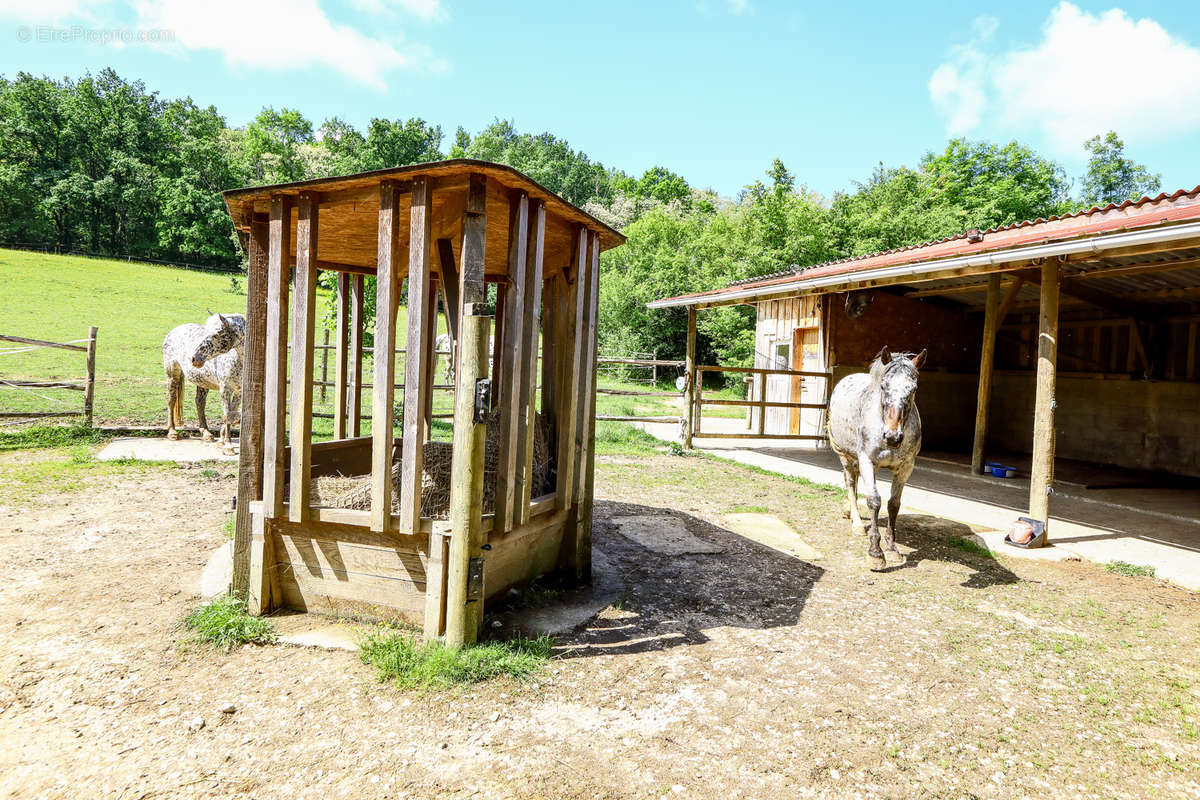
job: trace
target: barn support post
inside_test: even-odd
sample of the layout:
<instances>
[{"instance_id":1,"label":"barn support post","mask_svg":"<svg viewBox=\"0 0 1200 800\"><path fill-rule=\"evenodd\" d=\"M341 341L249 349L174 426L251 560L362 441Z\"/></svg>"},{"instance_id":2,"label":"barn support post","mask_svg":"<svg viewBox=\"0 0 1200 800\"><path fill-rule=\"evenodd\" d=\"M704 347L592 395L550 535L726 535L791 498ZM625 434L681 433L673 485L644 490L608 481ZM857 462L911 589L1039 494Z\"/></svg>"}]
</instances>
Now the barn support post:
<instances>
[{"instance_id":1,"label":"barn support post","mask_svg":"<svg viewBox=\"0 0 1200 800\"><path fill-rule=\"evenodd\" d=\"M692 449L693 444L694 405L696 394L696 351L697 313L695 305L688 305L687 310L687 331L685 365L685 395L684 399L685 411L683 437L683 446L688 449Z\"/></svg>"},{"instance_id":2,"label":"barn support post","mask_svg":"<svg viewBox=\"0 0 1200 800\"><path fill-rule=\"evenodd\" d=\"M349 300L351 275L342 271L337 276L337 286L335 322L335 346L333 432L333 440L347 439L348 370L347 355L347 327L349 315ZM328 342L328 331L326 330L324 339Z\"/></svg>"},{"instance_id":3,"label":"barn support post","mask_svg":"<svg viewBox=\"0 0 1200 800\"><path fill-rule=\"evenodd\" d=\"M373 359L374 365L372 407L372 480L370 526L372 531L383 532L390 530L391 525L393 427L394 416L392 400L395 375L395 319L397 307L399 230L398 209L399 187L392 180L380 183L380 192L377 241L377 304Z\"/></svg>"},{"instance_id":4,"label":"barn support post","mask_svg":"<svg viewBox=\"0 0 1200 800\"><path fill-rule=\"evenodd\" d=\"M522 367L523 354L522 350L525 313L529 199L524 191L510 198L508 273L511 288L504 295L503 311L504 327L497 326L496 347L501 357L494 360L493 371L500 384L498 388L499 431L494 530L505 533L513 528L517 503L523 492L523 457L519 449L520 421L524 414L520 404L520 384L524 371Z\"/></svg>"},{"instance_id":5,"label":"barn support post","mask_svg":"<svg viewBox=\"0 0 1200 800\"><path fill-rule=\"evenodd\" d=\"M460 295L462 303L453 443L450 512L451 530L447 569L445 640L447 646L457 648L476 641L483 618L482 499L483 492L485 424L476 407L484 397L481 382L487 375L489 320L487 313L484 274L486 231L486 182L483 176L472 174L463 228Z\"/></svg>"},{"instance_id":6,"label":"barn support post","mask_svg":"<svg viewBox=\"0 0 1200 800\"><path fill-rule=\"evenodd\" d=\"M1000 301L1000 274L994 273L988 277L987 293L977 396L977 402L972 457L972 474L980 474L983 470L984 452L986 445L996 336L999 323L997 317Z\"/></svg>"},{"instance_id":7,"label":"barn support post","mask_svg":"<svg viewBox=\"0 0 1200 800\"><path fill-rule=\"evenodd\" d=\"M293 280L290 405L290 423L289 427L291 460L289 503L289 520L298 523L308 521L310 498L312 418L315 329L315 309L318 236L319 196L305 191L299 195L298 204L296 256Z\"/></svg>"},{"instance_id":8,"label":"barn support post","mask_svg":"<svg viewBox=\"0 0 1200 800\"><path fill-rule=\"evenodd\" d=\"M266 343L267 304L266 304L269 238L268 222L252 219L247 244L247 301L241 396L242 409L239 436L239 465L233 550L232 593L238 597L248 592L250 571L251 520L250 503L262 498L263 396Z\"/></svg>"},{"instance_id":9,"label":"barn support post","mask_svg":"<svg viewBox=\"0 0 1200 800\"><path fill-rule=\"evenodd\" d=\"M517 402L522 412L519 427L520 454L519 459L521 474L523 478L521 495L518 499L516 524L521 525L529 521L532 496L533 456L537 401L535 383L537 379L538 337L542 300L542 284L546 212L544 203L538 201L533 207L529 222L523 328L521 349L522 359L520 370L520 394Z\"/></svg>"},{"instance_id":10,"label":"barn support post","mask_svg":"<svg viewBox=\"0 0 1200 800\"><path fill-rule=\"evenodd\" d=\"M419 533L421 514L420 502L423 470L424 430L430 397L426 379L430 373L431 343L425 328L436 324L429 314L431 285L430 272L432 245L432 183L426 177L415 178L411 190L410 229L408 263L408 320L406 341L404 407L402 422L400 528L406 532Z\"/></svg>"},{"instance_id":11,"label":"barn support post","mask_svg":"<svg viewBox=\"0 0 1200 800\"><path fill-rule=\"evenodd\" d=\"M567 302L566 313L560 315L558 350L561 368L556 376L559 384L556 390L559 406L557 417L557 467L556 508L569 509L573 506L576 481L576 444L578 420L578 405L581 399L581 367L584 349L584 329L586 305L588 230L581 225L576 233L573 282L564 289ZM573 568L572 558L573 548L564 540L565 566Z\"/></svg>"},{"instance_id":12,"label":"barn support post","mask_svg":"<svg viewBox=\"0 0 1200 800\"><path fill-rule=\"evenodd\" d=\"M1049 497L1053 481L1055 444L1054 423L1059 314L1060 276L1058 259L1047 258L1041 266L1038 352L1030 493L1030 516L1048 525L1049 513Z\"/></svg>"},{"instance_id":13,"label":"barn support post","mask_svg":"<svg viewBox=\"0 0 1200 800\"><path fill-rule=\"evenodd\" d=\"M588 322L586 327L587 347L586 371L587 383L581 410L583 428L580 435L581 455L579 465L579 489L574 518L575 528L575 579L581 583L590 583L592 575L592 532L594 480L594 449L598 332L599 237L593 234L589 261Z\"/></svg>"},{"instance_id":14,"label":"barn support post","mask_svg":"<svg viewBox=\"0 0 1200 800\"><path fill-rule=\"evenodd\" d=\"M272 199L270 214L267 293L266 304L266 345L264 375L263 434L263 500L265 517L276 518L282 514L284 479L283 459L285 427L284 415L287 393L287 346L289 295L289 265L291 254L290 229L291 197L275 195Z\"/></svg>"},{"instance_id":15,"label":"barn support post","mask_svg":"<svg viewBox=\"0 0 1200 800\"><path fill-rule=\"evenodd\" d=\"M354 275L351 284L349 332L349 354L350 366L348 371L347 404L347 435L354 437L362 436L361 416L362 396L362 375L364 279L363 275Z\"/></svg>"}]
</instances>

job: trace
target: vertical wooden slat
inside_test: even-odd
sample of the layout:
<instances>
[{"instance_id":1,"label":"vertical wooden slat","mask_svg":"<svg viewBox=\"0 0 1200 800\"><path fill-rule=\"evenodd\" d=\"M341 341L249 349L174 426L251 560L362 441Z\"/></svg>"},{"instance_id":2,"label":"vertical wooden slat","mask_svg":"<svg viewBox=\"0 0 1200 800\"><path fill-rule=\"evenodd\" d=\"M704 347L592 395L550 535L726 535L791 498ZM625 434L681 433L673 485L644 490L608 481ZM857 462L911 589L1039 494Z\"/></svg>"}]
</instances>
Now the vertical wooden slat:
<instances>
[{"instance_id":1,"label":"vertical wooden slat","mask_svg":"<svg viewBox=\"0 0 1200 800\"><path fill-rule=\"evenodd\" d=\"M482 499L485 426L474 419L476 382L486 376L488 325L484 276L486 233L486 180L483 175L471 174L463 226L460 279L460 339L456 375L457 384L452 462L451 506L451 538L447 569L445 638L447 646L458 647L477 639L483 616L483 598L471 598L469 591L469 573L472 560L482 558Z\"/></svg>"},{"instance_id":2,"label":"vertical wooden slat","mask_svg":"<svg viewBox=\"0 0 1200 800\"><path fill-rule=\"evenodd\" d=\"M437 241L442 291L443 290L448 332L452 340L457 344L459 337L459 319L461 311L459 274L455 262L452 244L451 240L443 238Z\"/></svg>"},{"instance_id":3,"label":"vertical wooden slat","mask_svg":"<svg viewBox=\"0 0 1200 800\"><path fill-rule=\"evenodd\" d=\"M522 495L522 475L523 457L520 451L520 423L524 416L524 410L520 405L523 356L522 345L525 320L525 313L529 202L527 194L520 192L510 200L508 272L510 290L505 293L503 317L506 323L502 331L498 327L496 341L499 358L495 360L494 370L501 384L498 398L499 420L498 460L496 477L494 530L507 531L513 529L517 502Z\"/></svg>"},{"instance_id":4,"label":"vertical wooden slat","mask_svg":"<svg viewBox=\"0 0 1200 800\"><path fill-rule=\"evenodd\" d=\"M408 318L406 344L403 429L402 434L400 518L401 530L415 532L420 530L420 506L424 445L424 429L429 399L426 377L429 373L430 343L425 327L436 324L429 316L430 282L430 267L433 243L432 234L432 184L427 178L419 177L413 180L411 192L410 228L408 266Z\"/></svg>"},{"instance_id":5,"label":"vertical wooden slat","mask_svg":"<svg viewBox=\"0 0 1200 800\"><path fill-rule=\"evenodd\" d=\"M591 241L589 276L590 287L587 329L588 353L586 366L587 388L582 401L583 407L582 413L584 429L582 440L583 455L580 461L578 512L573 516L576 524L575 549L575 578L583 582L591 582L592 533L595 447L594 446L598 333L599 255L599 237L593 234Z\"/></svg>"},{"instance_id":6,"label":"vertical wooden slat","mask_svg":"<svg viewBox=\"0 0 1200 800\"><path fill-rule=\"evenodd\" d=\"M543 283L544 296L541 329L542 358L540 379L541 385L541 412L550 421L552 433L556 423L556 397L557 339L556 335L560 298L558 290L558 278L553 273Z\"/></svg>"},{"instance_id":7,"label":"vertical wooden slat","mask_svg":"<svg viewBox=\"0 0 1200 800\"><path fill-rule=\"evenodd\" d=\"M557 456L558 474L556 506L559 510L573 506L576 477L576 444L581 381L580 365L584 349L583 325L585 313L588 231L581 225L576 233L574 275L574 281L567 289L567 312L560 326L562 332L560 362L562 369L559 374L559 402Z\"/></svg>"},{"instance_id":8,"label":"vertical wooden slat","mask_svg":"<svg viewBox=\"0 0 1200 800\"><path fill-rule=\"evenodd\" d=\"M290 425L291 461L289 503L289 519L293 522L305 522L309 516L311 468L311 438L315 328L316 267L319 225L318 198L308 192L299 194L297 206L296 257L293 279L292 323L291 334Z\"/></svg>"},{"instance_id":9,"label":"vertical wooden slat","mask_svg":"<svg viewBox=\"0 0 1200 800\"><path fill-rule=\"evenodd\" d=\"M265 517L273 518L281 517L284 493L284 468L283 459L285 439L284 409L287 392L287 336L288 328L291 197L277 196L272 198L269 226L269 243L266 311L266 344L264 378L263 425L263 500Z\"/></svg>"},{"instance_id":10,"label":"vertical wooden slat","mask_svg":"<svg viewBox=\"0 0 1200 800\"><path fill-rule=\"evenodd\" d=\"M505 333L506 313L508 298L508 283L498 283L496 294L494 332L492 336L491 367L491 403L494 409L499 405L500 393L504 377L507 373L506 365L503 364L502 352Z\"/></svg>"},{"instance_id":11,"label":"vertical wooden slat","mask_svg":"<svg viewBox=\"0 0 1200 800\"><path fill-rule=\"evenodd\" d=\"M1060 273L1057 259L1047 258L1041 268L1038 352L1029 506L1031 517L1048 524L1049 512L1049 494L1053 482L1054 464L1054 421L1058 338Z\"/></svg>"},{"instance_id":12,"label":"vertical wooden slat","mask_svg":"<svg viewBox=\"0 0 1200 800\"><path fill-rule=\"evenodd\" d=\"M335 316L335 350L333 428L333 439L339 440L347 437L348 366L347 359L347 327L349 320L349 300L351 275L343 272L337 274L337 288Z\"/></svg>"},{"instance_id":13,"label":"vertical wooden slat","mask_svg":"<svg viewBox=\"0 0 1200 800\"><path fill-rule=\"evenodd\" d=\"M687 330L685 364L685 374L686 384L684 402L684 412L685 418L683 435L684 439L683 446L688 449L693 449L693 426L695 422L696 380L697 382L696 365L697 312L694 305L688 305L687 310Z\"/></svg>"},{"instance_id":14,"label":"vertical wooden slat","mask_svg":"<svg viewBox=\"0 0 1200 800\"><path fill-rule=\"evenodd\" d=\"M236 597L247 593L249 586L252 525L249 503L261 499L263 467L263 397L266 344L267 297L269 234L268 222L253 220L248 238L246 329L243 352L238 484L233 551L232 592Z\"/></svg>"},{"instance_id":15,"label":"vertical wooden slat","mask_svg":"<svg viewBox=\"0 0 1200 800\"><path fill-rule=\"evenodd\" d=\"M426 370L422 385L425 393L424 413L421 436L424 442L430 441L432 437L433 389L435 382L435 370L438 357L435 345L437 336L438 322L437 308L440 281L435 277L430 277L430 286L427 300L426 323L424 330L422 348L428 355L426 361Z\"/></svg>"},{"instance_id":16,"label":"vertical wooden slat","mask_svg":"<svg viewBox=\"0 0 1200 800\"><path fill-rule=\"evenodd\" d=\"M584 500L588 451L592 441L593 419L589 418L591 411L590 399L595 390L595 351L597 338L596 321L598 281L598 256L599 238L591 231L585 256L586 272L583 300L584 310L579 335L582 339L579 357L579 384L578 417L576 429L576 484L575 495L577 505ZM577 547L582 554L583 548L582 543Z\"/></svg>"},{"instance_id":17,"label":"vertical wooden slat","mask_svg":"<svg viewBox=\"0 0 1200 800\"><path fill-rule=\"evenodd\" d=\"M997 316L1001 300L1000 293L1000 275L994 272L988 279L983 335L981 349L980 369L977 392L977 401L972 456L972 472L977 475L983 471L984 455L987 436L995 346L998 324Z\"/></svg>"},{"instance_id":18,"label":"vertical wooden slat","mask_svg":"<svg viewBox=\"0 0 1200 800\"><path fill-rule=\"evenodd\" d=\"M86 354L86 378L83 408L86 427L92 428L94 400L96 352L98 326L90 326Z\"/></svg>"},{"instance_id":19,"label":"vertical wooden slat","mask_svg":"<svg viewBox=\"0 0 1200 800\"><path fill-rule=\"evenodd\" d=\"M361 275L354 275L351 282L348 356L349 362L347 396L347 435L353 437L362 437L362 379L364 282L365 278Z\"/></svg>"},{"instance_id":20,"label":"vertical wooden slat","mask_svg":"<svg viewBox=\"0 0 1200 800\"><path fill-rule=\"evenodd\" d=\"M377 286L372 408L372 457L370 526L373 531L383 532L391 529L393 425L393 388L395 377L395 317L398 292L398 262L399 236L398 201L399 189L393 181L383 181L380 186L377 239Z\"/></svg>"},{"instance_id":21,"label":"vertical wooden slat","mask_svg":"<svg viewBox=\"0 0 1200 800\"><path fill-rule=\"evenodd\" d=\"M544 203L538 202L533 208L529 221L523 328L521 349L522 360L518 403L522 411L518 436L520 443L519 461L522 479L522 490L517 502L516 524L520 525L528 522L533 490L533 446L536 423L536 388L539 335L542 300L542 282L546 212ZM535 489L540 493L542 486Z\"/></svg>"}]
</instances>

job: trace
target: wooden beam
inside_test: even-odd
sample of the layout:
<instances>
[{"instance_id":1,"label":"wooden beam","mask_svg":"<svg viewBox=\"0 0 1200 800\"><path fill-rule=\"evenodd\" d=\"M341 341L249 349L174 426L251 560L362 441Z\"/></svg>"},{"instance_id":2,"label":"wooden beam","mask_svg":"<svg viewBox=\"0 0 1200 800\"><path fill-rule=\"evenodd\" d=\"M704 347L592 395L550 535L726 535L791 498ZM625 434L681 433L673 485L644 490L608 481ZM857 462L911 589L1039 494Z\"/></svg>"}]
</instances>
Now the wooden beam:
<instances>
[{"instance_id":1,"label":"wooden beam","mask_svg":"<svg viewBox=\"0 0 1200 800\"><path fill-rule=\"evenodd\" d=\"M547 275L544 267L543 304L541 331L541 344L542 354L540 378L541 388L541 412L549 422L552 452L557 452L555 440L555 431L557 427L557 398L556 391L558 362L558 322L562 295L559 291L560 282L558 271L551 269Z\"/></svg>"},{"instance_id":2,"label":"wooden beam","mask_svg":"<svg viewBox=\"0 0 1200 800\"><path fill-rule=\"evenodd\" d=\"M523 495L523 456L520 451L521 420L525 414L520 402L523 356L522 345L524 337L529 208L529 199L527 193L519 192L510 199L508 274L513 286L504 293L503 313L504 327L497 326L496 345L499 357L494 359L493 371L498 377L499 440L495 496L495 530L502 533L513 529L518 499Z\"/></svg>"},{"instance_id":3,"label":"wooden beam","mask_svg":"<svg viewBox=\"0 0 1200 800\"><path fill-rule=\"evenodd\" d=\"M349 343L348 357L350 362L348 373L347 422L347 433L353 437L362 436L362 364L364 324L364 276L352 276L350 300Z\"/></svg>"},{"instance_id":4,"label":"wooden beam","mask_svg":"<svg viewBox=\"0 0 1200 800\"><path fill-rule=\"evenodd\" d=\"M508 292L508 283L497 283L495 308L494 331L491 344L492 350L490 358L491 364L491 404L493 408L498 408L500 401L500 393L503 377L507 371L503 362L502 352L505 335L505 315Z\"/></svg>"},{"instance_id":5,"label":"wooden beam","mask_svg":"<svg viewBox=\"0 0 1200 800\"><path fill-rule=\"evenodd\" d=\"M567 289L567 309L560 327L563 334L560 345L563 349L560 358L563 368L560 372L557 393L559 397L557 464L558 468L557 501L559 510L573 507L576 478L576 445L578 425L578 413L582 380L581 368L584 351L584 325L586 306L588 235L588 229L581 225L576 232L574 272L574 281Z\"/></svg>"},{"instance_id":6,"label":"wooden beam","mask_svg":"<svg viewBox=\"0 0 1200 800\"><path fill-rule=\"evenodd\" d=\"M522 413L519 429L520 452L518 458L522 475L521 494L517 502L517 525L528 523L531 516L534 440L536 427L537 401L535 382L538 376L539 325L541 317L546 210L544 202L535 202L530 216L528 237L524 308L522 331L519 405ZM535 491L540 494L546 487L538 486Z\"/></svg>"},{"instance_id":7,"label":"wooden beam","mask_svg":"<svg viewBox=\"0 0 1200 800\"><path fill-rule=\"evenodd\" d=\"M972 457L972 472L978 474L983 471L984 455L986 444L996 337L999 324L998 313L1001 301L1000 292L1000 275L992 275L988 277L986 307L981 351L980 370L977 393L977 402Z\"/></svg>"},{"instance_id":8,"label":"wooden beam","mask_svg":"<svg viewBox=\"0 0 1200 800\"><path fill-rule=\"evenodd\" d=\"M243 350L238 480L233 548L232 594L242 596L248 592L250 571L250 547L252 532L250 503L261 499L263 467L263 398L265 370L269 233L267 221L252 221L247 244L247 284L246 329Z\"/></svg>"},{"instance_id":9,"label":"wooden beam","mask_svg":"<svg viewBox=\"0 0 1200 800\"><path fill-rule=\"evenodd\" d=\"M686 383L684 403L685 421L683 435L683 446L687 449L693 449L693 434L694 410L696 395L696 356L697 312L695 307L689 306L687 311L688 315L687 323L685 369Z\"/></svg>"},{"instance_id":10,"label":"wooden beam","mask_svg":"<svg viewBox=\"0 0 1200 800\"><path fill-rule=\"evenodd\" d=\"M311 469L311 444L316 282L317 269L315 264L318 245L319 198L306 192L298 196L296 267L293 276L290 390L290 426L291 460L289 506L289 520L298 523L305 522L309 516Z\"/></svg>"},{"instance_id":11,"label":"wooden beam","mask_svg":"<svg viewBox=\"0 0 1200 800\"><path fill-rule=\"evenodd\" d=\"M571 516L575 524L575 579L583 583L590 583L592 575L592 526L594 502L594 478L597 358L598 340L599 236L592 233L589 272L589 302L587 330L588 354L586 368L587 388L582 401L583 407L581 411L584 427L582 438L583 455L580 461L579 495L576 513Z\"/></svg>"},{"instance_id":12,"label":"wooden beam","mask_svg":"<svg viewBox=\"0 0 1200 800\"><path fill-rule=\"evenodd\" d=\"M1030 517L1049 523L1049 496L1053 482L1055 441L1054 423L1059 313L1059 265L1056 259L1047 259L1042 265L1039 280L1041 289L1040 296L1039 330L1030 494Z\"/></svg>"},{"instance_id":13,"label":"wooden beam","mask_svg":"<svg viewBox=\"0 0 1200 800\"><path fill-rule=\"evenodd\" d=\"M1024 275L1017 275L1010 285L1000 304L996 314L997 324L997 328L1003 324L1003 320L1007 317L1022 287L1024 286L1026 279Z\"/></svg>"},{"instance_id":14,"label":"wooden beam","mask_svg":"<svg viewBox=\"0 0 1200 800\"><path fill-rule=\"evenodd\" d=\"M337 276L337 282L335 304L335 359L333 425L333 439L338 440L345 439L347 426L348 379L347 347L348 343L347 330L349 319L349 300L352 275L342 273Z\"/></svg>"},{"instance_id":15,"label":"wooden beam","mask_svg":"<svg viewBox=\"0 0 1200 800\"><path fill-rule=\"evenodd\" d=\"M429 361L433 356L425 328L436 323L429 317L430 273L433 241L432 236L432 188L429 181L418 177L413 183L411 195L410 230L408 265L408 318L406 344L404 405L401 458L400 510L401 528L404 532L419 532L421 515L420 500L423 475L424 427L430 399L426 378L429 373Z\"/></svg>"},{"instance_id":16,"label":"wooden beam","mask_svg":"<svg viewBox=\"0 0 1200 800\"><path fill-rule=\"evenodd\" d=\"M372 531L385 532L391 529L393 429L393 385L395 378L395 318L398 297L399 255L399 189L393 182L385 181L380 184L377 238L377 301L374 346L374 367L372 409L372 456L370 526Z\"/></svg>"},{"instance_id":17,"label":"wooden beam","mask_svg":"<svg viewBox=\"0 0 1200 800\"><path fill-rule=\"evenodd\" d=\"M422 442L432 441L433 393L435 385L435 370L438 354L435 346L438 327L438 319L437 310L440 279L431 275L427 303L426 317L428 321L424 328L422 348L427 355L426 362L426 371L423 381L423 385L426 396L424 403L425 412L422 422Z\"/></svg>"},{"instance_id":18,"label":"wooden beam","mask_svg":"<svg viewBox=\"0 0 1200 800\"><path fill-rule=\"evenodd\" d=\"M594 306L596 302L596 273L598 266L595 258L597 237L594 231L589 231L588 243L584 255L584 269L580 274L580 279L583 283L581 302L583 306L581 323L577 337L581 340L578 349L578 390L576 434L575 496L577 504L582 501L585 484L585 473L591 426L589 418L590 408L590 397L594 393L596 332Z\"/></svg>"},{"instance_id":19,"label":"wooden beam","mask_svg":"<svg viewBox=\"0 0 1200 800\"><path fill-rule=\"evenodd\" d=\"M452 340L457 344L459 333L459 320L461 313L461 308L459 294L460 287L458 269L455 263L452 242L445 238L437 240L441 279L441 288L443 293L448 332Z\"/></svg>"},{"instance_id":20,"label":"wooden beam","mask_svg":"<svg viewBox=\"0 0 1200 800\"><path fill-rule=\"evenodd\" d=\"M486 303L485 263L486 207L486 178L481 174L472 174L470 178L467 205L463 221L463 242L461 258L459 305L462 307L469 303Z\"/></svg>"},{"instance_id":21,"label":"wooden beam","mask_svg":"<svg viewBox=\"0 0 1200 800\"><path fill-rule=\"evenodd\" d=\"M291 197L277 196L272 199L269 224L268 274L266 306L266 345L264 374L263 429L263 491L264 513L267 518L278 518L282 513L284 494L284 457L285 432L284 411L287 392L287 340L289 297L289 277L286 265L289 261L291 226Z\"/></svg>"}]
</instances>

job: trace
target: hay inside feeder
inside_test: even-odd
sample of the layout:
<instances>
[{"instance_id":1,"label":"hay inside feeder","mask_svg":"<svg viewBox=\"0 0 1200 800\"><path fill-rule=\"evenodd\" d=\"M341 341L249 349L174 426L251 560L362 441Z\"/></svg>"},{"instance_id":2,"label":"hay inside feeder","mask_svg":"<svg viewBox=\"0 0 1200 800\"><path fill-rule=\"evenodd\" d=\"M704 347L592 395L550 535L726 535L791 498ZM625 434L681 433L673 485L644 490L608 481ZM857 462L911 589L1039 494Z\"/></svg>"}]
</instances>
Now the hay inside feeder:
<instances>
[{"instance_id":1,"label":"hay inside feeder","mask_svg":"<svg viewBox=\"0 0 1200 800\"><path fill-rule=\"evenodd\" d=\"M445 442L425 442L421 498L421 516L437 520L449 520L451 474L452 470L452 444ZM365 510L370 508L370 477L334 475L317 478L311 482L311 503L319 506ZM538 412L535 418L533 444L531 497L538 497L552 489L553 470L548 419ZM487 420L485 437L483 514L492 514L495 509L496 480L499 451L499 411L494 411ZM393 513L399 513L402 488L400 484L402 466L398 449L391 468L392 490L391 504Z\"/></svg>"}]
</instances>

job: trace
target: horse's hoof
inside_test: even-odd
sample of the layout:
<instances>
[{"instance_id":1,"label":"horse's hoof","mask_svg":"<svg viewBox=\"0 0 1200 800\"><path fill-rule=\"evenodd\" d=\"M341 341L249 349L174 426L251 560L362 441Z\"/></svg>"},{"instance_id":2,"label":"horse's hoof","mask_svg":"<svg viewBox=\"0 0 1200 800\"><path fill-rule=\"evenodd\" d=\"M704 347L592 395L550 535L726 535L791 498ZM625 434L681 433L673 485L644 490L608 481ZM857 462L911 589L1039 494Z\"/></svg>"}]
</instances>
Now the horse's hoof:
<instances>
[{"instance_id":1,"label":"horse's hoof","mask_svg":"<svg viewBox=\"0 0 1200 800\"><path fill-rule=\"evenodd\" d=\"M204 441L209 442L214 440L214 436L210 431L205 429L201 431L201 437Z\"/></svg>"},{"instance_id":2,"label":"horse's hoof","mask_svg":"<svg viewBox=\"0 0 1200 800\"><path fill-rule=\"evenodd\" d=\"M902 565L906 563L906 557L898 551L892 550L884 550L884 558L889 565Z\"/></svg>"},{"instance_id":3,"label":"horse's hoof","mask_svg":"<svg viewBox=\"0 0 1200 800\"><path fill-rule=\"evenodd\" d=\"M887 569L887 562L883 556L879 556L867 555L868 566L871 571L882 571Z\"/></svg>"},{"instance_id":4,"label":"horse's hoof","mask_svg":"<svg viewBox=\"0 0 1200 800\"><path fill-rule=\"evenodd\" d=\"M179 434L175 431L169 431L167 434L167 439L171 441L175 441L179 439Z\"/></svg>"},{"instance_id":5,"label":"horse's hoof","mask_svg":"<svg viewBox=\"0 0 1200 800\"><path fill-rule=\"evenodd\" d=\"M851 514L849 510L847 509L843 509L842 514L843 518L845 519L849 519L851 518Z\"/></svg>"}]
</instances>

